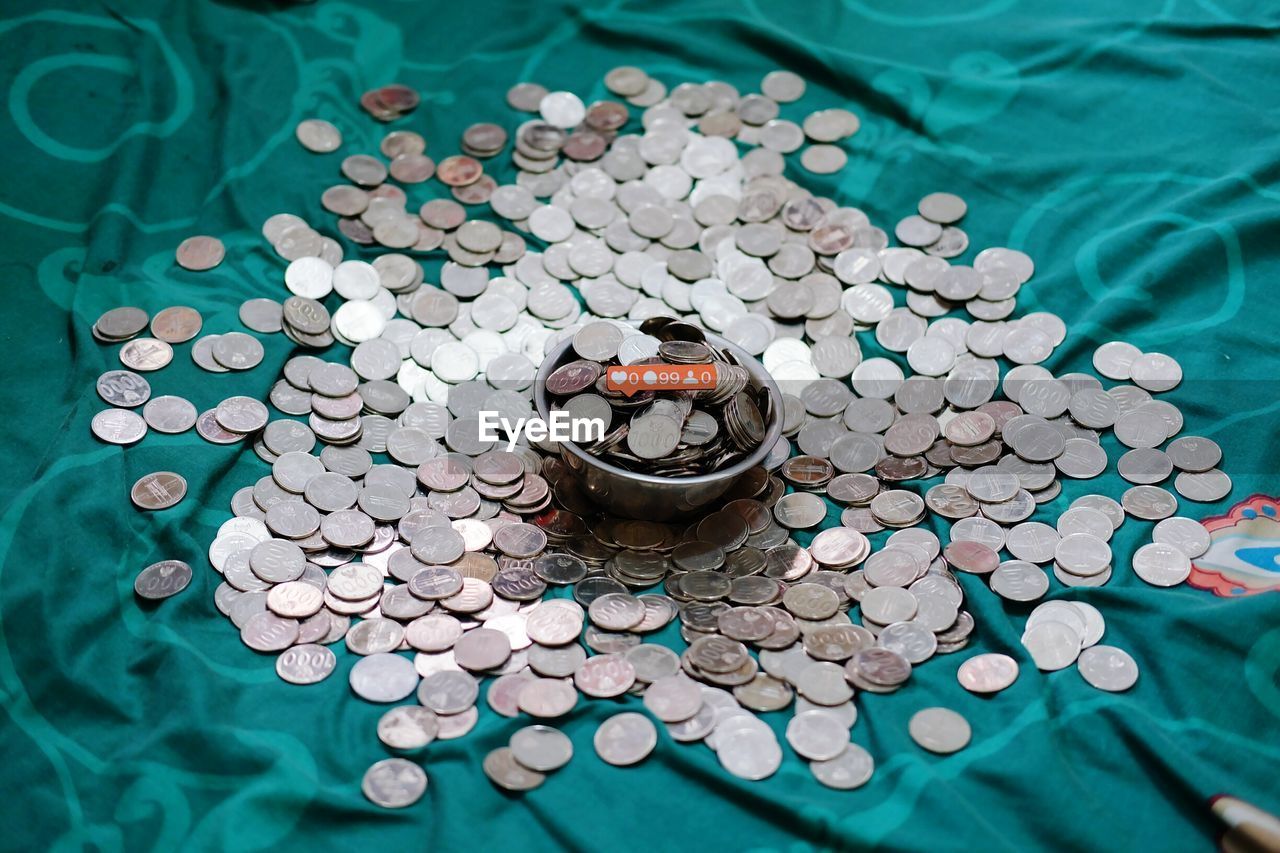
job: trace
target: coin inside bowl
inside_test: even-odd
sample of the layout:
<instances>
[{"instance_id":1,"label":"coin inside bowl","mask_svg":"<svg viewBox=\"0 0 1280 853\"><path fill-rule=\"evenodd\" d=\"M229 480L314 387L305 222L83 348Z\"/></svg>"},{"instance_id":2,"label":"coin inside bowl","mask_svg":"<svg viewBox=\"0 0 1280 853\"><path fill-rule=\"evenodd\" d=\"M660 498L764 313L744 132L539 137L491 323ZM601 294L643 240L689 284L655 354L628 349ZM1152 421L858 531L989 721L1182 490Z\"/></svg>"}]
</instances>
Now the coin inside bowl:
<instances>
[{"instance_id":1,"label":"coin inside bowl","mask_svg":"<svg viewBox=\"0 0 1280 853\"><path fill-rule=\"evenodd\" d=\"M729 355L738 366L746 370L748 383L762 399L761 411L764 422L764 438L754 450L725 468L693 476L675 476L644 473L614 465L573 442L565 441L556 443L562 460L579 487L588 498L614 514L626 517L659 521L688 517L705 510L766 459L780 437L782 424L782 399L776 385L762 364L741 348L715 335L707 334L706 341ZM557 370L577 358L571 339L563 342L548 353L536 377L534 399L539 416L548 420L553 412L546 380Z\"/></svg>"}]
</instances>

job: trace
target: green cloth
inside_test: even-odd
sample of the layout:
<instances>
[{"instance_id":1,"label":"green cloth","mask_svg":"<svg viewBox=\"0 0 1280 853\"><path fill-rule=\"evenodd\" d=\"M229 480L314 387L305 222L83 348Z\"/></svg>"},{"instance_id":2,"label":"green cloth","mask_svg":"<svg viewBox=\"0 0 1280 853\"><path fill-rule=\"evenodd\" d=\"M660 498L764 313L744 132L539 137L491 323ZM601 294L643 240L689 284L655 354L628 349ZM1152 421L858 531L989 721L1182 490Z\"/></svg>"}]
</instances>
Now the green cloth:
<instances>
[{"instance_id":1,"label":"green cloth","mask_svg":"<svg viewBox=\"0 0 1280 853\"><path fill-rule=\"evenodd\" d=\"M423 91L422 106L395 125L423 132L436 159L453 152L466 124L492 118L513 129L521 119L504 105L505 89L524 79L601 98L607 69L634 63L668 83L719 78L751 93L771 68L792 68L810 81L806 98L781 110L793 121L820 107L847 106L863 119L839 176L807 176L791 154L788 175L889 227L934 189L963 195L973 250L1000 244L1027 250L1039 269L1019 300L1019 311L1054 311L1071 329L1048 367L1089 372L1093 348L1114 337L1176 356L1188 379L1166 397L1185 412L1188 430L1220 441L1236 490L1220 505L1181 504L1193 518L1220 512L1251 493L1277 493L1276 388L1280 94L1276 12L1202 0L981 0L623 3L508 2L254 3L7 0L0 26L8 109L0 117L6 475L0 496L0 778L7 849L692 849L1207 849L1218 830L1206 798L1225 791L1279 813L1280 595L1221 598L1194 588L1154 589L1135 578L1126 558L1150 536L1151 523L1129 520L1115 535L1116 575L1105 588L1050 593L1095 603L1108 619L1107 641L1132 651L1143 672L1133 691L1113 696L1088 687L1075 670L1039 674L1018 643L1027 608L1002 603L973 575L960 578L979 628L969 650L928 661L898 694L861 696L854 736L879 762L872 782L854 793L824 790L791 752L774 778L751 784L728 776L705 745L676 745L664 733L652 758L633 770L609 768L591 750L596 724L638 700L582 702L565 723L577 756L540 789L520 797L499 793L480 772L480 759L524 723L484 710L472 734L425 750L430 786L423 802L396 814L369 805L358 788L364 769L387 754L373 733L383 709L351 698L348 652L328 682L304 689L280 682L269 659L249 651L212 604L218 578L203 556L237 489L267 472L248 449L207 445L194 433L150 436L129 450L97 444L89 432L98 374L117 365L116 350L91 339L90 324L108 307L189 305L202 312L207 333L238 330L237 306L250 297L282 298L281 263L258 234L268 215L288 210L336 234L318 199L346 153L373 152L385 130L356 106L365 88L398 80ZM151 376L154 392L186 395L203 411L234 392L265 396L291 346L265 335L266 363L245 375L206 375L180 344L173 365ZM926 754L907 738L911 713L936 703L961 711L973 725L973 744L950 758ZM991 699L965 694L954 678L959 661L978 651L1010 652L1023 664L1017 684ZM187 592L158 606L139 606L130 587L137 571L159 558L187 559L197 571ZM134 512L126 493L137 476L169 468L188 477L191 494L165 513ZM174 266L174 246L197 232L223 237L228 259L212 273L189 273ZM335 121L347 138L340 154L310 155L292 137L297 121L313 115ZM1047 517L1087 491L1122 492L1110 436L1111 468L1098 481L1068 482ZM514 174L506 154L487 165L502 182ZM415 206L441 186L410 187ZM680 647L674 626L659 639Z\"/></svg>"}]
</instances>

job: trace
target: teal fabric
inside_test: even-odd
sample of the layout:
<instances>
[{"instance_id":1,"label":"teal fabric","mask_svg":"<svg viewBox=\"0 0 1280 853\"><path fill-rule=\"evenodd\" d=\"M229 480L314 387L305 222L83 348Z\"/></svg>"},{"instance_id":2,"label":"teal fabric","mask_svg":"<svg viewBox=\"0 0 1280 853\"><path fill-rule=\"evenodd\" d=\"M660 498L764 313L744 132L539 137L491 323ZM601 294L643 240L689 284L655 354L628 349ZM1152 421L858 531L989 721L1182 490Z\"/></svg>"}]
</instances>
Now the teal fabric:
<instances>
[{"instance_id":1,"label":"teal fabric","mask_svg":"<svg viewBox=\"0 0 1280 853\"><path fill-rule=\"evenodd\" d=\"M1018 644L1027 608L1000 603L975 576L961 578L979 627L971 649L927 662L899 694L861 697L854 735L879 762L873 781L854 793L824 790L792 754L774 778L755 784L729 778L708 748L661 741L650 760L630 771L604 766L590 748L596 724L637 700L582 702L564 725L578 752L571 764L526 796L501 794L481 775L480 760L522 724L487 710L466 739L430 745L422 759L431 781L425 800L398 814L373 808L358 791L363 770L386 754L373 734L382 709L349 697L345 651L333 678L309 689L284 685L212 607L217 578L202 557L236 489L264 473L251 452L155 433L126 451L92 440L93 380L117 358L88 334L94 318L116 304L195 306L210 333L238 329L236 307L250 296L281 297L281 264L257 233L267 216L289 210L334 233L317 200L345 153L372 151L384 130L357 109L365 88L397 80L423 91L422 107L395 125L423 132L436 159L454 151L461 129L475 120L519 121L502 102L509 85L527 79L601 98L603 73L617 64L637 64L665 82L722 78L748 93L775 66L804 74L810 93L782 116L845 105L863 118L839 176L806 175L792 154L789 175L888 226L931 190L952 190L968 200L971 244L1025 249L1038 263L1019 309L1057 312L1071 329L1049 368L1088 371L1092 349L1113 337L1176 356L1188 379L1166 397L1185 412L1188 430L1220 441L1237 488L1219 505L1181 505L1197 518L1277 488L1276 389L1280 87L1275 8L1204 0L924 0L909 4L841 2L376 3L6 2L0 25L7 109L0 113L3 310L6 475L0 487L0 677L4 850L605 849L1207 849L1219 831L1206 798L1225 791L1280 813L1280 606L1276 594L1221 598L1191 587L1157 590L1134 578L1125 557L1149 538L1151 524L1131 520L1116 534L1116 575L1105 588L1051 593L1094 603L1108 618L1107 641L1130 650L1143 670L1134 690L1115 696L1091 690L1074 670L1038 674ZM243 377L202 374L183 345L153 386L208 408L230 393L265 395L291 348L282 336L265 337L266 363ZM956 708L973 723L973 744L950 758L924 754L906 735L910 714L934 703ZM956 665L976 651L1008 651L1024 664L1016 685L988 700L967 694L955 682ZM185 558L197 568L191 588L159 606L138 606L130 587L137 570L159 558ZM133 479L158 468L183 472L192 492L176 509L145 516L127 504ZM216 271L196 275L174 267L173 247L195 232L223 237L229 257ZM310 115L335 121L347 137L341 154L310 156L293 139L293 126ZM1086 491L1121 492L1113 467L1098 481L1068 484L1051 513ZM489 168L511 179L505 157ZM672 627L659 640L681 647Z\"/></svg>"}]
</instances>

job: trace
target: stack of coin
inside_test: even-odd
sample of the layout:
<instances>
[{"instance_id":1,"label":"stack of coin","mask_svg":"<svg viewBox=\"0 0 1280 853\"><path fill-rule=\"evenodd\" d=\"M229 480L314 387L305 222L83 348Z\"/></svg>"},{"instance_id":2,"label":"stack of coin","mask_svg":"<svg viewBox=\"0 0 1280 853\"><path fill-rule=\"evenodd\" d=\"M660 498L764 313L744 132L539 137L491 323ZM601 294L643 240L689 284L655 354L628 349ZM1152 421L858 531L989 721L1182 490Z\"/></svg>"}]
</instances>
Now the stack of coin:
<instances>
[{"instance_id":1,"label":"stack of coin","mask_svg":"<svg viewBox=\"0 0 1280 853\"><path fill-rule=\"evenodd\" d=\"M493 157L502 151L507 141L507 131L499 125L486 122L472 125L465 130L462 136L460 147L463 152L471 157L484 158Z\"/></svg>"},{"instance_id":2,"label":"stack of coin","mask_svg":"<svg viewBox=\"0 0 1280 853\"><path fill-rule=\"evenodd\" d=\"M282 330L286 337L298 345L314 349L324 349L334 342L335 336L331 331L331 315L322 303L305 297L291 296L283 302L282 323Z\"/></svg>"},{"instance_id":3,"label":"stack of coin","mask_svg":"<svg viewBox=\"0 0 1280 853\"><path fill-rule=\"evenodd\" d=\"M420 102L420 96L415 90L402 84L390 84L376 89L366 91L360 98L360 106L374 118L383 122L389 122L402 117L415 109Z\"/></svg>"},{"instance_id":4,"label":"stack of coin","mask_svg":"<svg viewBox=\"0 0 1280 853\"><path fill-rule=\"evenodd\" d=\"M119 307L108 311L101 315L92 327L92 335L101 343L119 343L130 340L146 328L150 318L144 310L134 307Z\"/></svg>"},{"instance_id":5,"label":"stack of coin","mask_svg":"<svg viewBox=\"0 0 1280 853\"><path fill-rule=\"evenodd\" d=\"M640 472L669 477L700 475L728 467L755 451L764 439L767 424L774 415L772 399L763 388L748 388L748 375L729 351L709 344L700 329L665 318L668 322L647 324L641 335L626 337L616 325L605 322L588 323L574 334L573 349L580 358L558 367L546 380L554 408L566 411L575 421L600 422L606 430L601 438L585 445L587 450L610 464ZM608 368L615 365L707 364L713 368L715 387L697 391L645 391L631 395L609 387Z\"/></svg>"}]
</instances>

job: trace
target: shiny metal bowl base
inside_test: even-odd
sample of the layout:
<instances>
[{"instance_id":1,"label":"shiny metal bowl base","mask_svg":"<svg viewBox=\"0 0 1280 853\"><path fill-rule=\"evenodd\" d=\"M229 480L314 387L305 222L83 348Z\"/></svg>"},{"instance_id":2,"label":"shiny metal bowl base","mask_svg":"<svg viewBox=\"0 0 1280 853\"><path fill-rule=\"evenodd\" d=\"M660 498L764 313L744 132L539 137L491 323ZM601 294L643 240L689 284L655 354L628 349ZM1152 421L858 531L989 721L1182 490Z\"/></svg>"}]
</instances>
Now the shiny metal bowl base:
<instances>
[{"instance_id":1,"label":"shiny metal bowl base","mask_svg":"<svg viewBox=\"0 0 1280 853\"><path fill-rule=\"evenodd\" d=\"M570 442L559 442L561 457L583 492L603 509L626 518L656 521L668 521L698 514L728 491L745 473L761 464L781 435L783 408L780 391L762 364L739 347L717 336L707 334L708 342L731 353L750 376L750 384L770 396L769 421L765 424L765 440L752 454L727 468L700 476L672 478L637 473L606 463ZM566 339L546 356L535 378L534 401L539 417L550 418L550 400L546 390L546 379L553 371L574 358L571 339Z\"/></svg>"}]
</instances>

